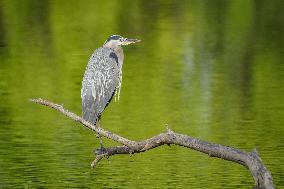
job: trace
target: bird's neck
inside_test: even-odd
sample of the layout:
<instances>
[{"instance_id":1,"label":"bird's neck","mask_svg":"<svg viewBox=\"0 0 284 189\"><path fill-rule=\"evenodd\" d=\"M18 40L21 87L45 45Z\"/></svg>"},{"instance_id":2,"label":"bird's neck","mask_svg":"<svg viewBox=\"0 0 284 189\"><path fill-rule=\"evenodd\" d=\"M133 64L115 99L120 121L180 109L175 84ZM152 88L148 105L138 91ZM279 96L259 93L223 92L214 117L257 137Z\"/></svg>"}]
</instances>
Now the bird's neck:
<instances>
[{"instance_id":1,"label":"bird's neck","mask_svg":"<svg viewBox=\"0 0 284 189\"><path fill-rule=\"evenodd\" d=\"M118 56L118 61L120 65L120 68L122 68L124 57L123 49L124 48L120 47L119 48L115 50L115 51Z\"/></svg>"},{"instance_id":2,"label":"bird's neck","mask_svg":"<svg viewBox=\"0 0 284 189\"><path fill-rule=\"evenodd\" d=\"M118 57L118 61L120 65L120 68L122 68L124 57L123 48L121 46L110 44L112 43L108 44L108 43L103 46L111 49L114 50Z\"/></svg>"}]
</instances>

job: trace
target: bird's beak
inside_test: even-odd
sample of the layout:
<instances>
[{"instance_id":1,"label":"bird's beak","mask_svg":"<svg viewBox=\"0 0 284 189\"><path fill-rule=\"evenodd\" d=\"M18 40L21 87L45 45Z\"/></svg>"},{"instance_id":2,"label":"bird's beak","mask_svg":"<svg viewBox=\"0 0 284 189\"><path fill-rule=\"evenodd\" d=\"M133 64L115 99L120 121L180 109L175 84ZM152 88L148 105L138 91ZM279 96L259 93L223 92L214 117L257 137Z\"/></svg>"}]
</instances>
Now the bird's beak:
<instances>
[{"instance_id":1,"label":"bird's beak","mask_svg":"<svg viewBox=\"0 0 284 189\"><path fill-rule=\"evenodd\" d=\"M138 39L132 39L124 38L123 43L122 41L122 45L128 45L132 43L136 43L142 41Z\"/></svg>"}]
</instances>

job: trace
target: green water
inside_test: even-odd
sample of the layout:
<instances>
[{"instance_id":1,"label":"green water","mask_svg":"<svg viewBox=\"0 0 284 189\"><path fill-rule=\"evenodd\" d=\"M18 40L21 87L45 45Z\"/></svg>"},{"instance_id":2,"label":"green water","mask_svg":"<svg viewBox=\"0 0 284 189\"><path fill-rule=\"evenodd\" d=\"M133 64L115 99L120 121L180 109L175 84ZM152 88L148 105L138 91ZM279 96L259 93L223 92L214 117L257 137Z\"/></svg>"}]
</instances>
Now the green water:
<instances>
[{"instance_id":1,"label":"green water","mask_svg":"<svg viewBox=\"0 0 284 189\"><path fill-rule=\"evenodd\" d=\"M265 164L270 171L278 188L284 188L284 31L284 1L245 0L219 1L140 1L136 0L120 1L91 1L1 0L0 5L0 188L247 188L252 188L253 182L250 173L240 165L212 158L200 153L176 146L164 146L145 153L133 155L118 155L102 161L96 170L90 169L90 163L94 158L92 150L100 145L94 134L55 111L29 102L29 98L40 97L59 103L78 114L81 113L80 88L85 67L91 53L103 43L109 35L113 34L142 39L142 43L126 47L121 96L119 102L112 102L103 114L102 126L107 129L130 139L137 140L145 139L164 131L167 124L175 131L213 142L235 147L249 151L256 148ZM104 140L107 146L117 144Z\"/></svg>"}]
</instances>

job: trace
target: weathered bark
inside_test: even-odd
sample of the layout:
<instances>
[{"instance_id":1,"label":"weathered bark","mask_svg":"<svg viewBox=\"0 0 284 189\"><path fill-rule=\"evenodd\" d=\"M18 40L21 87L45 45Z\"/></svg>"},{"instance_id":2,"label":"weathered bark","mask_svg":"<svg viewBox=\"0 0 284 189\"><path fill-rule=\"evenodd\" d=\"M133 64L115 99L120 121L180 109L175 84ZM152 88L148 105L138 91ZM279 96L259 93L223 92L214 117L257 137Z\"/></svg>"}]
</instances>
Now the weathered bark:
<instances>
[{"instance_id":1,"label":"weathered bark","mask_svg":"<svg viewBox=\"0 0 284 189\"><path fill-rule=\"evenodd\" d=\"M105 157L109 157L118 154L127 154L140 153L157 147L165 144L169 145L172 144L182 146L188 148L207 154L211 157L221 158L222 159L240 164L249 169L253 177L255 184L255 188L260 188L273 189L274 187L272 177L271 175L264 165L258 154L255 150L251 152L245 152L245 151L226 146L215 144L185 135L174 132L169 129L165 132L157 135L151 138L141 141L136 142L122 137L116 134L110 132L92 124L86 121L81 117L63 108L63 106L58 104L53 103L46 100L40 99L31 99L32 102L50 107L59 111L68 117L82 124L87 128L94 131L100 135L122 144L122 146L110 147L109 148L97 149L95 152L96 157L91 166L94 168L98 163L101 160Z\"/></svg>"}]
</instances>

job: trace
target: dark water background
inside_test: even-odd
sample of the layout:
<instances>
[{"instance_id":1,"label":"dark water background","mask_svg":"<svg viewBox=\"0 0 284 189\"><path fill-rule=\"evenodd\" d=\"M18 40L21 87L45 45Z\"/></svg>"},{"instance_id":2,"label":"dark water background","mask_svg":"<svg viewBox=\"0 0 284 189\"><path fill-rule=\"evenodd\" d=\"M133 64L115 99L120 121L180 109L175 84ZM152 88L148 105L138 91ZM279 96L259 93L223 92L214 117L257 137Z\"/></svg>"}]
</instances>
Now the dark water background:
<instances>
[{"instance_id":1,"label":"dark water background","mask_svg":"<svg viewBox=\"0 0 284 189\"><path fill-rule=\"evenodd\" d=\"M217 159L180 147L166 146L144 153L131 156L115 156L101 162L96 170L90 170L90 162L94 159L92 149L99 146L94 134L53 110L30 103L28 98L39 97L63 104L69 109L79 114L81 113L81 102L80 95L81 81L87 61L93 50L102 45L109 35L115 34L142 39L142 43L125 48L125 61L123 71L123 81L120 101L110 105L104 113L102 123L104 128L134 140L145 139L165 130L166 124L175 131L213 142L235 147L249 151L256 148L271 173L278 188L284 188L284 24L284 1L278 0L266 1L262 0L152 1L125 0L121 1L100 1L86 0L82 1L12 0L1 0L0 5L0 188L193 188L251 188L253 181L248 171L239 165ZM104 141L108 146L115 143Z\"/></svg>"}]
</instances>

